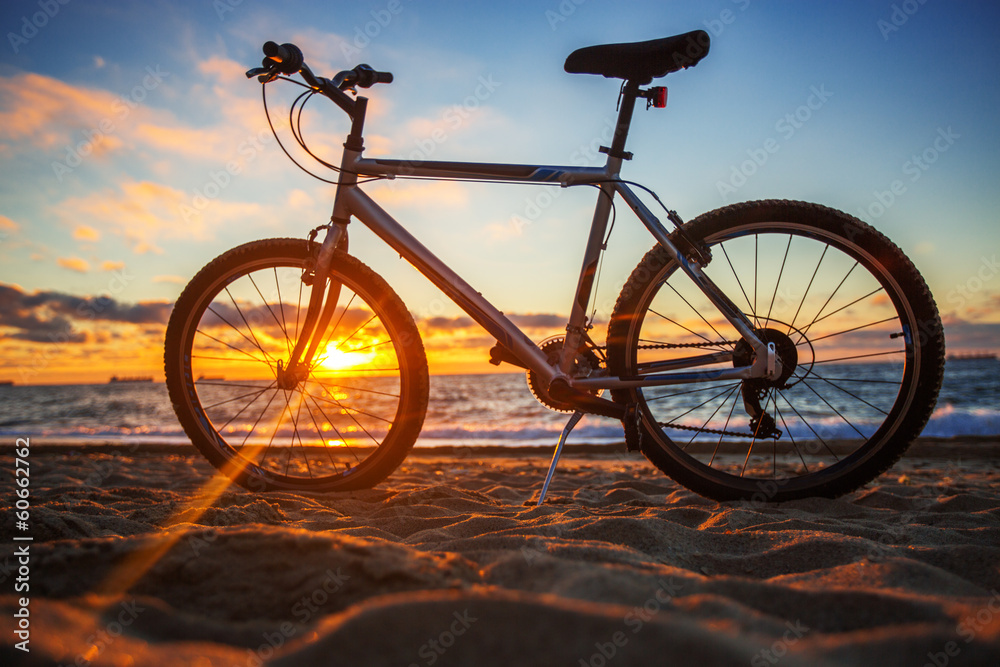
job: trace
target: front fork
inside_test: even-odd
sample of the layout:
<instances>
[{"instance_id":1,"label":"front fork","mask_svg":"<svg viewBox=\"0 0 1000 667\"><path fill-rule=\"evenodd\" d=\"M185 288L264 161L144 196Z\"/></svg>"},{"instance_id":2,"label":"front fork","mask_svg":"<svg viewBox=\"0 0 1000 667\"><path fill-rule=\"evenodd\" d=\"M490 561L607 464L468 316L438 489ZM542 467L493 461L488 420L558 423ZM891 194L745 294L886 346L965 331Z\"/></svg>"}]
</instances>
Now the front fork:
<instances>
[{"instance_id":1,"label":"front fork","mask_svg":"<svg viewBox=\"0 0 1000 667\"><path fill-rule=\"evenodd\" d=\"M315 263L312 268L311 289L306 315L299 331L295 346L286 364L278 360L277 379L279 387L291 389L307 377L318 349L335 311L340 298L341 284L329 278L335 250L339 249L347 251L347 221L332 221L323 227L328 231L316 255ZM309 285L309 272L304 272L302 279Z\"/></svg>"}]
</instances>

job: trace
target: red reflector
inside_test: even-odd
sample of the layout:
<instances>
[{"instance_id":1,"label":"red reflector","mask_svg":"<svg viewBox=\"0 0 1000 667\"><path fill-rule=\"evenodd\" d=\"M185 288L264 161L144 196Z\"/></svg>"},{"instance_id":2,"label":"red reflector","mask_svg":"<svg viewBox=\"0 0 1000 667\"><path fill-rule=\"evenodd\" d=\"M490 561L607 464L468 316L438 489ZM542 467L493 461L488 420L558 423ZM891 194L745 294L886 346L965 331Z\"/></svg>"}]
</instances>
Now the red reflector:
<instances>
[{"instance_id":1,"label":"red reflector","mask_svg":"<svg viewBox=\"0 0 1000 667\"><path fill-rule=\"evenodd\" d=\"M665 108L667 101L667 87L655 87L653 90L654 94L652 102L652 106L656 108Z\"/></svg>"}]
</instances>

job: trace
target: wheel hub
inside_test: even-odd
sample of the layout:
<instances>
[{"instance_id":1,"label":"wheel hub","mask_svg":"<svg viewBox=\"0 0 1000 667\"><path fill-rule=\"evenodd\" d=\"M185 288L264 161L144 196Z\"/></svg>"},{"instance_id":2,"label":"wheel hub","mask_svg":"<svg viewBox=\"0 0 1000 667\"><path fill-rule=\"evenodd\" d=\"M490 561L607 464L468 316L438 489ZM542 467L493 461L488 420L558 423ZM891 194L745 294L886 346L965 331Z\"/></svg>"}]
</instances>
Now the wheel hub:
<instances>
[{"instance_id":1,"label":"wheel hub","mask_svg":"<svg viewBox=\"0 0 1000 667\"><path fill-rule=\"evenodd\" d=\"M301 372L302 366L290 367L285 367L282 360L279 359L276 371L276 383L279 388L285 390L291 390L296 388L299 383L308 373Z\"/></svg>"},{"instance_id":2,"label":"wheel hub","mask_svg":"<svg viewBox=\"0 0 1000 667\"><path fill-rule=\"evenodd\" d=\"M755 329L755 334L765 344L774 343L776 354L781 364L782 368L780 375L774 379L758 378L746 381L745 384L752 383L755 388L762 390L773 388L783 389L788 388L787 380L791 377L797 366L798 360L797 348L788 335L778 330L769 328ZM746 341L741 339L734 348L733 359L734 367L748 366L753 364L755 355L752 347Z\"/></svg>"}]
</instances>

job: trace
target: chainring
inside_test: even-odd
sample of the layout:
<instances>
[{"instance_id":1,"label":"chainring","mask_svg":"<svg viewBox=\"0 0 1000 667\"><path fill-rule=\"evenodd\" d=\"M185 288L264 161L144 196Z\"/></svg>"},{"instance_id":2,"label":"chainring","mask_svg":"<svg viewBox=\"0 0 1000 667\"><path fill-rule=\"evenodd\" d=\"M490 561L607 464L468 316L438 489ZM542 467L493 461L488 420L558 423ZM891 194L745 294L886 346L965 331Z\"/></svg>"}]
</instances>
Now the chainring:
<instances>
[{"instance_id":1,"label":"chainring","mask_svg":"<svg viewBox=\"0 0 1000 667\"><path fill-rule=\"evenodd\" d=\"M533 371L529 370L526 374L528 388L536 399L546 407L556 412L569 413L575 412L576 408L572 404L556 400L549 394L547 384ZM586 348L577 354L571 370L572 377L577 378L589 377L603 368L603 363L592 348ZM539 345L540 349L546 356L550 365L554 366L558 364L564 342L564 336L555 336L544 341ZM598 396L600 392L591 392Z\"/></svg>"}]
</instances>

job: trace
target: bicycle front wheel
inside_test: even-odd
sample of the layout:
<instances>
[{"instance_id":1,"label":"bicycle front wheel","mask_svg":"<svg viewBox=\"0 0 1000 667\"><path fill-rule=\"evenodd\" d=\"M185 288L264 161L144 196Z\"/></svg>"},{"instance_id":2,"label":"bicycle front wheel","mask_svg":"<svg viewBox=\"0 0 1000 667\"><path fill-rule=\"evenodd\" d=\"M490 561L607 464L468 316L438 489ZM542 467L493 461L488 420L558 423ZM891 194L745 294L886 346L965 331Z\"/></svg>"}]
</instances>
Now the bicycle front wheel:
<instances>
[{"instance_id":1,"label":"bicycle front wheel","mask_svg":"<svg viewBox=\"0 0 1000 667\"><path fill-rule=\"evenodd\" d=\"M304 319L311 289L313 259L309 244L302 239L272 239L249 243L229 251L209 263L192 280L175 304L167 329L165 345L165 370L169 394L181 425L195 446L221 471L250 490L330 491L368 488L385 478L402 462L418 436L427 406L429 370L417 328L402 302L382 278L352 256L337 252L328 278L339 290L338 303L306 376L293 383L281 378L280 367L286 367Z\"/></svg>"},{"instance_id":2,"label":"bicycle front wheel","mask_svg":"<svg viewBox=\"0 0 1000 667\"><path fill-rule=\"evenodd\" d=\"M938 310L923 279L898 247L865 223L832 209L800 202L766 201L734 205L705 214L684 226L688 239L710 246L713 258L705 273L746 313L760 339L774 344L784 369L777 380L714 381L614 391L614 399L637 404L642 452L660 469L692 490L717 500L749 499L779 501L810 496L838 496L868 482L892 465L924 427L933 409L943 375L944 341ZM657 246L647 254L626 283L609 324L608 361L611 374L634 377L661 372L677 359L717 352L732 354L732 361L697 367L703 371L752 364L753 351L662 249Z\"/></svg>"}]
</instances>

